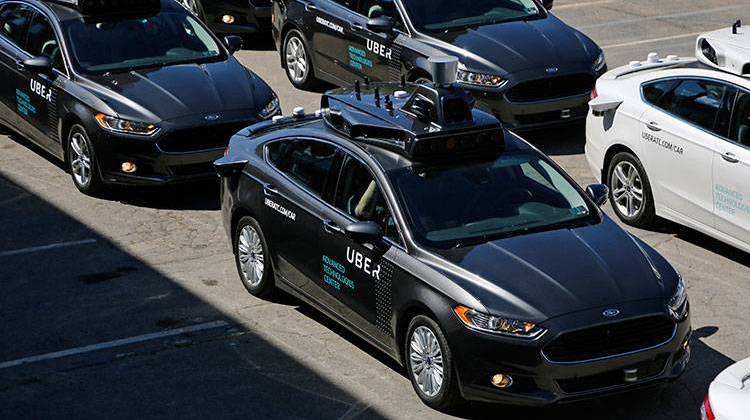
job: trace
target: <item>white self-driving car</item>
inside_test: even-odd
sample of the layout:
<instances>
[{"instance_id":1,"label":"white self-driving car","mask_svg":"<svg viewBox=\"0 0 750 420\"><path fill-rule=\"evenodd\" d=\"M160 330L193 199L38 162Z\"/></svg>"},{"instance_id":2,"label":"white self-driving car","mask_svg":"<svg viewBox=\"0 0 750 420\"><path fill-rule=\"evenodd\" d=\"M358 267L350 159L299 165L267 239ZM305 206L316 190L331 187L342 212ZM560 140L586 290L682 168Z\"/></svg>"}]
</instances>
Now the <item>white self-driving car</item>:
<instances>
[{"instance_id":1,"label":"white self-driving car","mask_svg":"<svg viewBox=\"0 0 750 420\"><path fill-rule=\"evenodd\" d=\"M635 61L606 73L597 81L590 105L586 131L586 158L596 178L610 187L611 200L618 217L626 223L641 227L649 225L658 216L686 225L750 253L750 28L745 28L738 22L729 28L699 36L696 45L696 58L660 57L652 52L645 61Z\"/></svg>"},{"instance_id":2,"label":"white self-driving car","mask_svg":"<svg viewBox=\"0 0 750 420\"><path fill-rule=\"evenodd\" d=\"M750 415L750 359L746 359L729 367L719 374L710 385L708 393L700 409L701 420L746 420Z\"/></svg>"}]
</instances>

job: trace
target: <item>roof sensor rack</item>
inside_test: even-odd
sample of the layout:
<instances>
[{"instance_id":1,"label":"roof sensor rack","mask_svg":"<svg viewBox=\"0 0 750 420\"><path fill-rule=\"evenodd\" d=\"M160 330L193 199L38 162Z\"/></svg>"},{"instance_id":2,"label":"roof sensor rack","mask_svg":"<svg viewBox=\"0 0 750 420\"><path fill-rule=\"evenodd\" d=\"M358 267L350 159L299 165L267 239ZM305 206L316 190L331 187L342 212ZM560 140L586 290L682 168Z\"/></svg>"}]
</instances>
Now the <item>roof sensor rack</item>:
<instances>
[{"instance_id":1,"label":"roof sensor rack","mask_svg":"<svg viewBox=\"0 0 750 420\"><path fill-rule=\"evenodd\" d=\"M161 8L161 4L160 0L45 0L51 3L56 3L76 9L82 14L88 16L100 16L117 15L150 14L159 12Z\"/></svg>"},{"instance_id":2,"label":"roof sensor rack","mask_svg":"<svg viewBox=\"0 0 750 420\"><path fill-rule=\"evenodd\" d=\"M457 59L450 57L437 57L429 59L435 82L430 84L391 83L355 82L353 87L334 90L325 94L322 99L323 115L329 126L355 141L371 144L391 150L414 160L429 159L504 150L504 134L501 123L493 116L475 108L475 99L456 84Z\"/></svg>"},{"instance_id":3,"label":"roof sensor rack","mask_svg":"<svg viewBox=\"0 0 750 420\"><path fill-rule=\"evenodd\" d=\"M696 42L696 57L703 63L711 67L737 75L745 77L750 77L750 32L743 27L741 21L737 20L731 27L699 35Z\"/></svg>"}]
</instances>

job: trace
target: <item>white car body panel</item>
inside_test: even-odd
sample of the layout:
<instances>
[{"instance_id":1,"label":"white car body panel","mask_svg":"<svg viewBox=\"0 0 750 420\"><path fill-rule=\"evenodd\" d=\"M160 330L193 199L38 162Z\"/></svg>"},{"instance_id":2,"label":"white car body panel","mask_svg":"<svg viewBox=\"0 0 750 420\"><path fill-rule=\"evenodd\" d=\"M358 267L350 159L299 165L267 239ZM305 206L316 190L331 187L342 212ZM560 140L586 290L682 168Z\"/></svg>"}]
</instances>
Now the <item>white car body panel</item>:
<instances>
[{"instance_id":1,"label":"white car body panel","mask_svg":"<svg viewBox=\"0 0 750 420\"><path fill-rule=\"evenodd\" d=\"M663 59L650 55L649 60L620 67L606 73L596 82L596 91L599 96L592 101L594 105L589 112L586 127L586 157L592 172L598 181L605 183L607 154L619 149L631 151L641 162L650 181L657 215L692 228L750 253L750 148L730 141L660 109L644 100L641 94L641 84L665 78L696 78L720 81L750 92L750 79L726 72L698 65L695 58L678 58L673 56ZM730 162L724 158L729 157L737 162Z\"/></svg>"},{"instance_id":2,"label":"white car body panel","mask_svg":"<svg viewBox=\"0 0 750 420\"><path fill-rule=\"evenodd\" d=\"M717 420L747 420L750 416L750 359L746 359L731 366L720 373L710 385L708 394L708 398L713 412Z\"/></svg>"}]
</instances>

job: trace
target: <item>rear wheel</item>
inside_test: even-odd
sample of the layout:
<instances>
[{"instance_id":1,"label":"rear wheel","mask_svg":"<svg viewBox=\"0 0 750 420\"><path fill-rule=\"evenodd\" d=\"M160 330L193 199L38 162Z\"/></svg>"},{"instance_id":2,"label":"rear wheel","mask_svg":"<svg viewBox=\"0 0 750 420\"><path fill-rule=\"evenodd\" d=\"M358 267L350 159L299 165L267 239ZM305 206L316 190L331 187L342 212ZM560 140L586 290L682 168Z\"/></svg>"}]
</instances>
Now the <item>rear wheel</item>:
<instances>
[{"instance_id":1,"label":"rear wheel","mask_svg":"<svg viewBox=\"0 0 750 420\"><path fill-rule=\"evenodd\" d=\"M254 218L245 215L238 223L235 230L235 259L238 273L244 286L251 294L263 298L268 297L275 291L275 280L266 241L259 224Z\"/></svg>"},{"instance_id":2,"label":"rear wheel","mask_svg":"<svg viewBox=\"0 0 750 420\"><path fill-rule=\"evenodd\" d=\"M422 401L430 407L443 410L457 405L461 400L453 365L450 347L439 325L429 317L420 315L413 318L409 325L404 348L404 358L409 377L416 392Z\"/></svg>"},{"instance_id":3,"label":"rear wheel","mask_svg":"<svg viewBox=\"0 0 750 420\"><path fill-rule=\"evenodd\" d=\"M621 152L614 156L608 168L608 181L610 192L610 200L617 216L625 223L638 227L646 227L653 223L655 216L655 206L649 180L647 175L639 159L629 152Z\"/></svg>"},{"instance_id":4,"label":"rear wheel","mask_svg":"<svg viewBox=\"0 0 750 420\"><path fill-rule=\"evenodd\" d=\"M282 55L287 76L290 81L297 89L310 90L316 87L319 83L315 75L312 63L310 51L303 35L298 30L290 30L286 36L283 44Z\"/></svg>"},{"instance_id":5,"label":"rear wheel","mask_svg":"<svg viewBox=\"0 0 750 420\"><path fill-rule=\"evenodd\" d=\"M104 184L100 176L98 165L94 151L88 135L85 130L81 125L75 124L71 129L68 135L67 150L67 158L68 168L74 183L78 190L87 195L99 195L104 189Z\"/></svg>"}]
</instances>

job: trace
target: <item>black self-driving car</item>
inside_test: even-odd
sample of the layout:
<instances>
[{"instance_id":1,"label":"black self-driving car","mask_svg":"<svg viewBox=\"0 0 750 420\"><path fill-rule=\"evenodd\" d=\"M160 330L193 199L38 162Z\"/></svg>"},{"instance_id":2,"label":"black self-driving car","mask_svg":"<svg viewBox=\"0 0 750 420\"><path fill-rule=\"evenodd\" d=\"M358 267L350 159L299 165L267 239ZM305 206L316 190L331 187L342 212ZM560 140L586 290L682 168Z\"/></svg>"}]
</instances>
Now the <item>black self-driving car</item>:
<instances>
[{"instance_id":1,"label":"black self-driving car","mask_svg":"<svg viewBox=\"0 0 750 420\"><path fill-rule=\"evenodd\" d=\"M0 0L0 77L3 81L0 91L0 123L28 138L55 156L66 162L76 186L83 192L93 194L112 183L150 185L216 176L211 163L220 156L234 133L249 124L271 118L279 112L279 102L275 94L266 83L231 56L241 46L242 40L235 36L224 38L225 45L187 11L172 0L108 1L82 2L72 1Z\"/></svg>"},{"instance_id":2,"label":"black self-driving car","mask_svg":"<svg viewBox=\"0 0 750 420\"><path fill-rule=\"evenodd\" d=\"M176 0L192 13L200 18L208 25L210 29L219 34L235 34L244 35L267 32L271 29L271 0Z\"/></svg>"},{"instance_id":3,"label":"black self-driving car","mask_svg":"<svg viewBox=\"0 0 750 420\"><path fill-rule=\"evenodd\" d=\"M589 97L597 77L607 69L601 49L588 37L567 25L549 12L553 1L521 0L275 0L274 5L273 34L285 69L291 82L298 88L311 88L318 79L340 86L348 86L356 79L368 78L374 81L397 81L402 77L415 82L431 80L426 58L448 54L460 58L459 83L473 93L482 108L495 114L509 128L522 129L569 123L585 118Z\"/></svg>"},{"instance_id":4,"label":"black self-driving car","mask_svg":"<svg viewBox=\"0 0 750 420\"><path fill-rule=\"evenodd\" d=\"M623 230L598 208L606 200L607 188L597 184L584 191L551 160L511 132L502 129L495 117L473 108L473 100L455 85L374 84L336 90L324 96L322 110L313 115L295 115L252 126L233 137L225 156L214 163L222 178L221 195L224 223L231 240L241 281L251 294L265 296L279 288L301 298L405 365L416 392L430 407L446 407L460 398L516 404L548 404L634 389L673 380L683 372L689 359L690 322L686 290L679 273L656 251Z\"/></svg>"}]
</instances>

